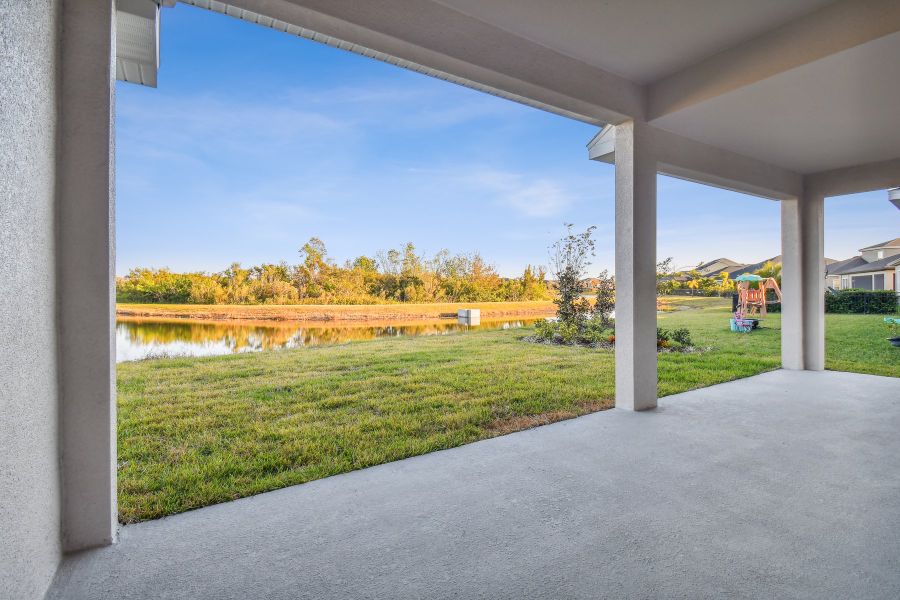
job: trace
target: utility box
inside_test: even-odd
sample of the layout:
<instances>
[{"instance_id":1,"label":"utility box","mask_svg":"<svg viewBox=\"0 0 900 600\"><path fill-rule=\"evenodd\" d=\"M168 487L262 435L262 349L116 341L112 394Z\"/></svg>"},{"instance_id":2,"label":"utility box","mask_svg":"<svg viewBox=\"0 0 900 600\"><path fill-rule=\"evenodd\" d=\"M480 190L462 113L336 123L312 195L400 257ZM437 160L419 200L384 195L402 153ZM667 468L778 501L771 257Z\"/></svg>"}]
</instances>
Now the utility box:
<instances>
[{"instance_id":1,"label":"utility box","mask_svg":"<svg viewBox=\"0 0 900 600\"><path fill-rule=\"evenodd\" d=\"M459 324L464 325L480 325L480 309L459 309L457 315Z\"/></svg>"}]
</instances>

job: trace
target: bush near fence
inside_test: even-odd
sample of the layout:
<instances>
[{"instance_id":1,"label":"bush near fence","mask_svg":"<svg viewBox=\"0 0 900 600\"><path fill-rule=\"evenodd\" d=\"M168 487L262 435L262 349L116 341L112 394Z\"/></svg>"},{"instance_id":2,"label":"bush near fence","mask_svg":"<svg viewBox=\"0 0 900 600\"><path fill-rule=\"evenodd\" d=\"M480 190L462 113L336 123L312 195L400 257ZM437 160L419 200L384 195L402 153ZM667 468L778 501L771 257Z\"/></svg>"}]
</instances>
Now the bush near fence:
<instances>
[{"instance_id":1,"label":"bush near fence","mask_svg":"<svg viewBox=\"0 0 900 600\"><path fill-rule=\"evenodd\" d=\"M825 313L860 314L889 314L898 312L898 297L897 292L890 290L874 290L848 289L847 290L829 291L825 292ZM781 312L781 303L774 303L767 306L768 312Z\"/></svg>"}]
</instances>

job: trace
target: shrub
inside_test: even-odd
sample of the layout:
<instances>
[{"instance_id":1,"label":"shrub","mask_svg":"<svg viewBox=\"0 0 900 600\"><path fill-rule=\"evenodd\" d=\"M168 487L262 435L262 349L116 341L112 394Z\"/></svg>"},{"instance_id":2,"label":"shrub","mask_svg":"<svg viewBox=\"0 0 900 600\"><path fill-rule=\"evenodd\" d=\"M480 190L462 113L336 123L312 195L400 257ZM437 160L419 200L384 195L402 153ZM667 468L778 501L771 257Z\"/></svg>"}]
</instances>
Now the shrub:
<instances>
[{"instance_id":1,"label":"shrub","mask_svg":"<svg viewBox=\"0 0 900 600\"><path fill-rule=\"evenodd\" d=\"M598 316L593 318L585 320L582 324L579 334L579 341L586 344L595 344L607 341L612 331L602 317Z\"/></svg>"},{"instance_id":2,"label":"shrub","mask_svg":"<svg viewBox=\"0 0 900 600\"><path fill-rule=\"evenodd\" d=\"M872 290L844 289L846 290L825 291L825 313L862 314L887 314L896 313L898 309L896 292L889 290ZM781 303L774 303L767 306L768 312L777 313L782 312Z\"/></svg>"},{"instance_id":3,"label":"shrub","mask_svg":"<svg viewBox=\"0 0 900 600\"><path fill-rule=\"evenodd\" d=\"M888 314L897 312L897 297L895 292L891 290L868 290L849 289L825 293L825 312L834 313L877 314Z\"/></svg>"},{"instance_id":4,"label":"shrub","mask_svg":"<svg viewBox=\"0 0 900 600\"><path fill-rule=\"evenodd\" d=\"M615 330L605 325L600 317L595 316L589 319L567 322L559 321L539 320L535 322L535 336L529 340L567 345L595 346L615 343ZM690 348L693 344L688 329L678 329L671 331L661 328L657 328L657 345L661 348L670 348L679 351Z\"/></svg>"},{"instance_id":5,"label":"shrub","mask_svg":"<svg viewBox=\"0 0 900 600\"><path fill-rule=\"evenodd\" d=\"M690 333L688 329L684 328L680 328L672 331L671 335L671 339L675 342L679 344L684 347L688 347L693 345Z\"/></svg>"},{"instance_id":6,"label":"shrub","mask_svg":"<svg viewBox=\"0 0 900 600\"><path fill-rule=\"evenodd\" d=\"M556 332L556 324L545 319L542 319L535 322L535 337L541 341L547 341L552 340Z\"/></svg>"},{"instance_id":7,"label":"shrub","mask_svg":"<svg viewBox=\"0 0 900 600\"><path fill-rule=\"evenodd\" d=\"M579 333L579 324L576 322L560 322L558 325L558 334L562 342L566 344L573 344L577 341Z\"/></svg>"}]
</instances>

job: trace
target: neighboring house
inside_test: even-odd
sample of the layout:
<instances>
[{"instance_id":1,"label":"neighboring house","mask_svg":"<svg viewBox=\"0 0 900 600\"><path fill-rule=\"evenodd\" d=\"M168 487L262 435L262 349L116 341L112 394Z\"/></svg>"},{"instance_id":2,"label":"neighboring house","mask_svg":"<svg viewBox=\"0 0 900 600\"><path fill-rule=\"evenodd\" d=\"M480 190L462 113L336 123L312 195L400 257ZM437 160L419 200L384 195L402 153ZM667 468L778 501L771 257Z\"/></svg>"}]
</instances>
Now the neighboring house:
<instances>
[{"instance_id":1,"label":"neighboring house","mask_svg":"<svg viewBox=\"0 0 900 600\"><path fill-rule=\"evenodd\" d=\"M778 265L782 264L782 256L778 255L752 264L741 263L725 258L719 258L708 262L702 263L695 268L703 277L721 277L723 273L728 273L730 279L734 279L743 274L754 273L760 270L768 263L772 263ZM692 278L688 273L681 271L674 278L681 282L688 281ZM825 264L829 267L839 261L825 257Z\"/></svg>"},{"instance_id":2,"label":"neighboring house","mask_svg":"<svg viewBox=\"0 0 900 600\"><path fill-rule=\"evenodd\" d=\"M715 277L727 272L730 276L732 272L745 266L743 263L739 263L727 258L717 258L700 264L690 271L696 271L703 277ZM691 280L692 278L687 271L678 271L671 277L677 281L684 282Z\"/></svg>"},{"instance_id":3,"label":"neighboring house","mask_svg":"<svg viewBox=\"0 0 900 600\"><path fill-rule=\"evenodd\" d=\"M875 245L860 249L860 255L828 265L826 269L826 285L836 289L846 289L851 288L871 290L896 290L898 278L900 274L900 237Z\"/></svg>"},{"instance_id":4,"label":"neighboring house","mask_svg":"<svg viewBox=\"0 0 900 600\"><path fill-rule=\"evenodd\" d=\"M600 280L598 278L588 277L580 281L583 291L591 291L596 290L599 285Z\"/></svg>"},{"instance_id":5,"label":"neighboring house","mask_svg":"<svg viewBox=\"0 0 900 600\"><path fill-rule=\"evenodd\" d=\"M744 266L743 264L726 258L720 258L698 265L695 269L704 277L712 277L727 272L730 274L735 270Z\"/></svg>"},{"instance_id":6,"label":"neighboring house","mask_svg":"<svg viewBox=\"0 0 900 600\"><path fill-rule=\"evenodd\" d=\"M776 256L756 263L743 265L731 273L732 279L748 273L754 273L764 267L769 262L779 265L782 263L782 255ZM833 260L825 258L826 262Z\"/></svg>"}]
</instances>

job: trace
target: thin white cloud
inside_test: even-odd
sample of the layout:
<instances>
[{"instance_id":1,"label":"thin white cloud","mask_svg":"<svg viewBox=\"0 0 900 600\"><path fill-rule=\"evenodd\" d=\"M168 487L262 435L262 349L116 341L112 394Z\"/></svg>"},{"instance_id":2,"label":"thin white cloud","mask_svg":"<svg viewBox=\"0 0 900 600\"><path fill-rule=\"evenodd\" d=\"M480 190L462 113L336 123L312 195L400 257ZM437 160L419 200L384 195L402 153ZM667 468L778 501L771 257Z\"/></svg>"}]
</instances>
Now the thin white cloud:
<instances>
[{"instance_id":1,"label":"thin white cloud","mask_svg":"<svg viewBox=\"0 0 900 600\"><path fill-rule=\"evenodd\" d=\"M546 218L560 215L574 204L575 199L571 193L558 183L546 178L530 178L521 174L492 170L478 172L472 176L473 182L494 193L499 202L513 209L521 215L534 218Z\"/></svg>"},{"instance_id":2,"label":"thin white cloud","mask_svg":"<svg viewBox=\"0 0 900 600\"><path fill-rule=\"evenodd\" d=\"M243 205L243 209L246 215L254 220L268 224L275 224L276 228L280 228L298 221L308 221L315 215L314 211L299 202L292 202L265 200L254 200Z\"/></svg>"},{"instance_id":3,"label":"thin white cloud","mask_svg":"<svg viewBox=\"0 0 900 600\"><path fill-rule=\"evenodd\" d=\"M523 108L511 103L498 102L493 98L462 88L450 89L431 80L421 80L412 85L384 87L358 86L343 86L314 90L300 88L292 90L285 95L288 104L319 110L338 115L344 121L366 129L415 130L427 131L451 127L487 118L498 120L518 116Z\"/></svg>"},{"instance_id":4,"label":"thin white cloud","mask_svg":"<svg viewBox=\"0 0 900 600\"><path fill-rule=\"evenodd\" d=\"M545 180L539 180L524 184L504 197L504 201L517 210L530 217L547 217L559 215L573 203L572 199L555 183Z\"/></svg>"}]
</instances>

